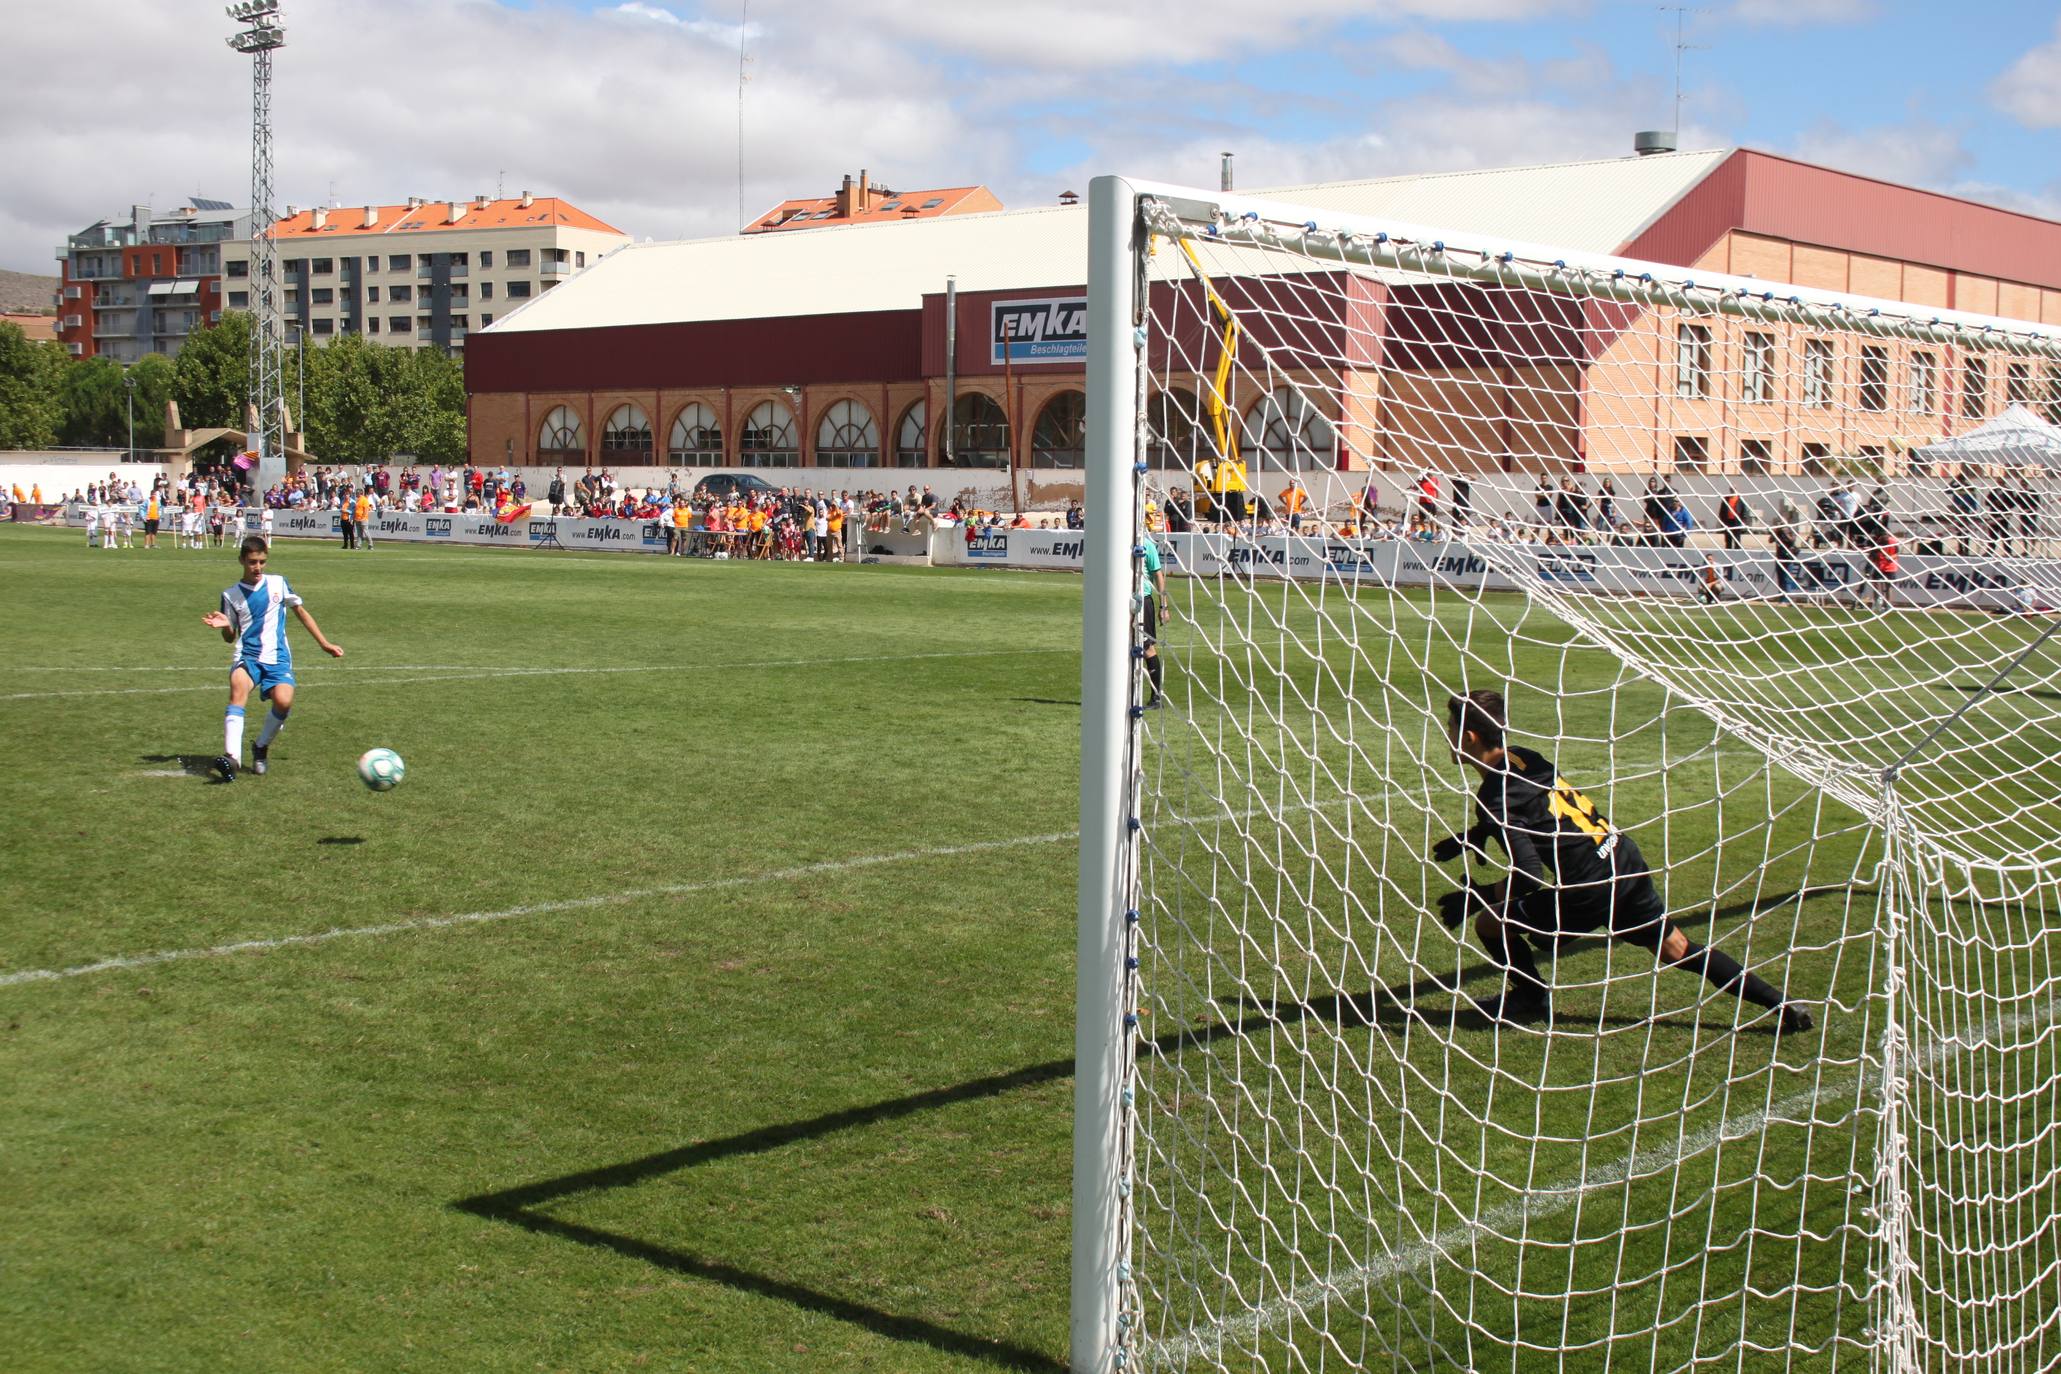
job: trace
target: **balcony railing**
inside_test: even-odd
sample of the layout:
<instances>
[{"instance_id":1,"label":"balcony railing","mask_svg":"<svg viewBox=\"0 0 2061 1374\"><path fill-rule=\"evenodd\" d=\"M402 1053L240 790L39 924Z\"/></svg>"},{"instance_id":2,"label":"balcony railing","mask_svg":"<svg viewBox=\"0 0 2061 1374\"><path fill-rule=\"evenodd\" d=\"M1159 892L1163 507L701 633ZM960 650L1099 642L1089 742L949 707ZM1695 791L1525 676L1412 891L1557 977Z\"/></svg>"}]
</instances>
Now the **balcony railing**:
<instances>
[{"instance_id":1,"label":"balcony railing","mask_svg":"<svg viewBox=\"0 0 2061 1374\"><path fill-rule=\"evenodd\" d=\"M96 296L92 306L96 310L123 308L134 308L137 303L135 297L125 296Z\"/></svg>"},{"instance_id":2,"label":"balcony railing","mask_svg":"<svg viewBox=\"0 0 2061 1374\"><path fill-rule=\"evenodd\" d=\"M539 272L545 276L570 275L575 269L569 260L563 261L548 259L539 264Z\"/></svg>"}]
</instances>

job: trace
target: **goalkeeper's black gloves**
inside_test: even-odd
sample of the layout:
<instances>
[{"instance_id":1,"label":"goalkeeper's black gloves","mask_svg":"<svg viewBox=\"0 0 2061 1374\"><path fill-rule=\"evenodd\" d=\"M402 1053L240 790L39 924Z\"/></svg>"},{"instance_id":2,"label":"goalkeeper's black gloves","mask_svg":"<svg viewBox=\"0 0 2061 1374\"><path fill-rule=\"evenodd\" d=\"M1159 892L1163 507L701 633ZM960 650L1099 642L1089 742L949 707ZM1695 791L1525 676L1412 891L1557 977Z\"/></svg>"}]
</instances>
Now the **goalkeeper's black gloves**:
<instances>
[{"instance_id":1,"label":"goalkeeper's black gloves","mask_svg":"<svg viewBox=\"0 0 2061 1374\"><path fill-rule=\"evenodd\" d=\"M1468 915L1477 912L1490 914L1499 919L1504 918L1507 901L1507 886L1503 881L1478 885L1469 880L1461 888L1442 894L1437 900L1437 906L1442 920L1448 928L1458 928Z\"/></svg>"},{"instance_id":2,"label":"goalkeeper's black gloves","mask_svg":"<svg viewBox=\"0 0 2061 1374\"><path fill-rule=\"evenodd\" d=\"M1438 841L1431 850L1431 858L1438 863L1446 863L1460 857L1467 847L1461 836L1453 835Z\"/></svg>"}]
</instances>

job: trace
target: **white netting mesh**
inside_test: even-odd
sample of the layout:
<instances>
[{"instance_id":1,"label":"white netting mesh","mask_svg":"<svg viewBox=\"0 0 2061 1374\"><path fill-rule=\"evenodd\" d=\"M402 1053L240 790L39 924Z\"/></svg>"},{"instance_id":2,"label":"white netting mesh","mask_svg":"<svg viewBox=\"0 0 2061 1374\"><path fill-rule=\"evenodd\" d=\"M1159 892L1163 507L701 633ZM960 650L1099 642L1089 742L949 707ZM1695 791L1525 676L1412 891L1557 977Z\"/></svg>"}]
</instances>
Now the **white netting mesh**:
<instances>
[{"instance_id":1,"label":"white netting mesh","mask_svg":"<svg viewBox=\"0 0 2061 1374\"><path fill-rule=\"evenodd\" d=\"M1967 435L2018 403L2061 405L2054 340L2016 325L1910 318L1536 257L1149 198L1138 389L1140 482L1171 573L1157 637L1166 699L1136 726L1138 907L1128 1357L1154 1369L2051 1368L2061 1364L2056 921L2061 915L2061 635L2051 639L2061 582L2039 429ZM1463 867L1427 858L1435 842L1470 825L1478 776L1452 759L1447 698L1486 687L1505 694L1512 743L1535 749L1641 850L1673 924L1811 1010L1816 1029L1776 1034L1777 1014L1602 932L1534 951L1554 1009L1548 1022L1497 1022L1477 1009L1505 979L1474 932L1438 914ZM1716 516L1728 492L1748 508L1736 529Z\"/></svg>"}]
</instances>

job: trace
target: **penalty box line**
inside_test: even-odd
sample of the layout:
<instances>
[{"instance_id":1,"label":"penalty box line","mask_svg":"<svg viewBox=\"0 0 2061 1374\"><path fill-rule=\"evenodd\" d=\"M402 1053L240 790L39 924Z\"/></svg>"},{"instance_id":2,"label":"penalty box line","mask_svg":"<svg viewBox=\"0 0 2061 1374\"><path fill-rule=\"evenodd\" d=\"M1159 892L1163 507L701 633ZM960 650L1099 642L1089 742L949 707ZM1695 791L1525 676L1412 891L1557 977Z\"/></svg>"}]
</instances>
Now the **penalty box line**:
<instances>
[{"instance_id":1,"label":"penalty box line","mask_svg":"<svg viewBox=\"0 0 2061 1374\"><path fill-rule=\"evenodd\" d=\"M1656 1176L1724 1143L1751 1138L1771 1125L1836 1126L1844 1123L1813 1120L1818 1105L1836 1096L1874 1097L1880 1087L1842 1074L1837 1081L1820 1080L1767 1105L1602 1163L1553 1184L1523 1192L1469 1220L1443 1228L1368 1262L1299 1284L1281 1296L1243 1313L1194 1329L1146 1351L1148 1368L1182 1369L1198 1357L1240 1353L1265 1332L1332 1302L1351 1302L1389 1281L1416 1276L1442 1260L1459 1259L1477 1241L1521 1243L1532 1225L1561 1215L1592 1194ZM1972 1037L1939 1034L1930 1038L1916 1056L1922 1068L1931 1069L1952 1056L1993 1046L2015 1031L2050 1025L2061 1011L2061 1001L2049 1001L2029 1010L1990 1020Z\"/></svg>"},{"instance_id":2,"label":"penalty box line","mask_svg":"<svg viewBox=\"0 0 2061 1374\"><path fill-rule=\"evenodd\" d=\"M523 905L498 910L419 918L278 937L239 941L213 946L112 957L66 968L23 970L0 973L0 988L151 967L170 963L319 945L338 940L385 936L501 922L535 916L583 910L657 898L672 898L855 871L878 866L969 855L1075 841L1079 832L1069 831L921 848L800 865L756 874L659 886Z\"/></svg>"},{"instance_id":3,"label":"penalty box line","mask_svg":"<svg viewBox=\"0 0 2061 1374\"><path fill-rule=\"evenodd\" d=\"M1044 648L1003 649L775 659L694 664L481 669L421 676L374 678L315 679L324 690L347 686L391 685L569 675L608 675L790 668L849 664L1080 653L1077 647L1048 647ZM220 683L150 688L113 688L36 691L0 695L0 701L64 699L116 696L222 692ZM228 666L213 670L226 675Z\"/></svg>"}]
</instances>

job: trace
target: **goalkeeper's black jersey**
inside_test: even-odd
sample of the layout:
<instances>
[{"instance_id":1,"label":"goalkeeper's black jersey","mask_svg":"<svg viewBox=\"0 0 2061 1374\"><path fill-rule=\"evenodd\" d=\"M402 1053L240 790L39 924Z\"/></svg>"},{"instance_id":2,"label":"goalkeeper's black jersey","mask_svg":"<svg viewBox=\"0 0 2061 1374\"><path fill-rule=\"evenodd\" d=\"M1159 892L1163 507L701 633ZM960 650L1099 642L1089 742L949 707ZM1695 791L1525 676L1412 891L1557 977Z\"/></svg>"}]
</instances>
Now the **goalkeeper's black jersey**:
<instances>
[{"instance_id":1,"label":"goalkeeper's black jersey","mask_svg":"<svg viewBox=\"0 0 2061 1374\"><path fill-rule=\"evenodd\" d=\"M1566 888L1596 888L1649 871L1632 838L1613 827L1589 799L1556 774L1552 762L1529 748L1508 747L1503 768L1483 781L1476 798L1478 841L1494 835L1508 851L1513 870L1537 886L1553 884Z\"/></svg>"}]
</instances>

